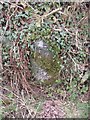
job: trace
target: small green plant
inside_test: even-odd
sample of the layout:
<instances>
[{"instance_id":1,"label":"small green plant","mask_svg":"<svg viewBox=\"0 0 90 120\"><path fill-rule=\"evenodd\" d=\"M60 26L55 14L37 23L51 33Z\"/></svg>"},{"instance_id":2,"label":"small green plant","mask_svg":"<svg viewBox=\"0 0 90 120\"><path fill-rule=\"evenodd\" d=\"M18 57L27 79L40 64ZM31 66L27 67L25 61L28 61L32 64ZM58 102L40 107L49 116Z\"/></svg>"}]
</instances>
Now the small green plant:
<instances>
[{"instance_id":1,"label":"small green plant","mask_svg":"<svg viewBox=\"0 0 90 120\"><path fill-rule=\"evenodd\" d=\"M81 118L88 118L89 113L89 109L90 107L88 103L82 103L78 102L77 105L77 109L79 110Z\"/></svg>"}]
</instances>

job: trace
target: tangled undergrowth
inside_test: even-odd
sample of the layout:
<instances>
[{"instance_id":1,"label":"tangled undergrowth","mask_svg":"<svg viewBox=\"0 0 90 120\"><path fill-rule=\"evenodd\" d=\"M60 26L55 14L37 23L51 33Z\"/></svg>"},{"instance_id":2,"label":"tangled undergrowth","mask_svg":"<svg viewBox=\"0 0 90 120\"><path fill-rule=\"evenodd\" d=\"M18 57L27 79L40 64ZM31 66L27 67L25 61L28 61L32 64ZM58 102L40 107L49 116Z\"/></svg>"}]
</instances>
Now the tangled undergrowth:
<instances>
[{"instance_id":1,"label":"tangled undergrowth","mask_svg":"<svg viewBox=\"0 0 90 120\"><path fill-rule=\"evenodd\" d=\"M88 53L87 47L88 31L88 9L85 3L62 3L54 2L36 3L32 3L22 2L14 3L0 2L0 35L3 36L2 45L2 58L3 65L2 78L2 83L1 87L3 92L2 97L2 103L6 106L3 111L4 113L4 117L24 117L30 118L31 117L36 117L37 111L42 102L38 104L35 110L36 99L39 100L38 96L41 95L41 98L57 98L59 97L64 100L69 98L74 101L80 95L86 94L88 91L88 63L87 59ZM58 63L59 69L59 74L60 78L55 81L52 86L45 87L40 84L40 82L38 86L32 79L33 79L31 71L31 65L30 61L34 54L31 49L31 45L38 39L44 39L50 46L50 50L54 55L53 59ZM25 96L27 96L27 100ZM31 104L31 106L28 105Z\"/></svg>"}]
</instances>

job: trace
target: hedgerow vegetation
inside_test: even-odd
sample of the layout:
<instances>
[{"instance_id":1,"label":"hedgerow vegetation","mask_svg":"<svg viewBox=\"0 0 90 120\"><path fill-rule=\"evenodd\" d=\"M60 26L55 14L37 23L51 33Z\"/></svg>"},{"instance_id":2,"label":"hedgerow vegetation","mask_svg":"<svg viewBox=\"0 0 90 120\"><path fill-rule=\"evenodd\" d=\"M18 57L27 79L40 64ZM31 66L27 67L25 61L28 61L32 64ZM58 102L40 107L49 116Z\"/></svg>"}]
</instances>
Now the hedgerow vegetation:
<instances>
[{"instance_id":1,"label":"hedgerow vegetation","mask_svg":"<svg viewBox=\"0 0 90 120\"><path fill-rule=\"evenodd\" d=\"M0 74L2 79L0 87L2 90L1 96L2 110L1 115L2 117L19 118L24 118L37 117L43 102L48 99L52 101L52 100L57 99L64 101L76 101L76 102L80 101L84 102L88 95L88 64L87 58L88 54L87 44L88 34L88 8L85 3L72 3L66 2L68 3L60 2L62 3L56 2L33 2L17 1L15 2L0 2L0 39L1 37L0 44L2 49L0 51L1 72ZM57 64L57 68L59 72L59 78L53 81L49 81L45 84L41 83L41 81L37 81L33 78L31 70L31 60L34 56L34 53L31 48L34 42L39 39L43 39L50 46L49 50L54 54L53 59ZM83 116L75 115L70 115L73 117L87 117L88 115L87 110L88 106L86 101L85 104L78 103L78 105L74 113L80 107L84 113ZM54 70L53 65L51 71ZM68 115L68 110L66 110L66 111ZM64 116L65 117L70 117L71 116ZM79 111L81 115L82 113Z\"/></svg>"}]
</instances>

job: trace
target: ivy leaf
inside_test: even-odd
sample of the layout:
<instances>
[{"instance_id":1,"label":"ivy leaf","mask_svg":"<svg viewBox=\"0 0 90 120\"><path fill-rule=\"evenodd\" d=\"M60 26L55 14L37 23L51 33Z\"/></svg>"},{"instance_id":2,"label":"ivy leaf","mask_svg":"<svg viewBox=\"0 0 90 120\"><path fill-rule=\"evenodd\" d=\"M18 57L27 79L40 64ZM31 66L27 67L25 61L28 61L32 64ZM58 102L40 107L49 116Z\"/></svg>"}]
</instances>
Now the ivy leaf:
<instances>
[{"instance_id":1,"label":"ivy leaf","mask_svg":"<svg viewBox=\"0 0 90 120\"><path fill-rule=\"evenodd\" d=\"M81 81L81 85L82 84L86 81L87 81L87 80L89 76L89 72L88 71L84 73L86 74L82 77Z\"/></svg>"},{"instance_id":2,"label":"ivy leaf","mask_svg":"<svg viewBox=\"0 0 90 120\"><path fill-rule=\"evenodd\" d=\"M36 23L37 28L38 27L41 27L41 20L38 20Z\"/></svg>"},{"instance_id":3,"label":"ivy leaf","mask_svg":"<svg viewBox=\"0 0 90 120\"><path fill-rule=\"evenodd\" d=\"M3 7L0 3L0 11Z\"/></svg>"}]
</instances>

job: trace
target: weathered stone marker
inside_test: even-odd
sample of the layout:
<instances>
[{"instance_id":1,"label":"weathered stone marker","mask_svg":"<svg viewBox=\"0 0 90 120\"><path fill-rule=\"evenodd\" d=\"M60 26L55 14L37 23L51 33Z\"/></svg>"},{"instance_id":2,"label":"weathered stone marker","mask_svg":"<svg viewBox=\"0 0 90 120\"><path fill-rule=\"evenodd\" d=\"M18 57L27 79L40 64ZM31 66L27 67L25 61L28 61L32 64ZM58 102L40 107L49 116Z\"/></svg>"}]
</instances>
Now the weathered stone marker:
<instances>
[{"instance_id":1,"label":"weathered stone marker","mask_svg":"<svg viewBox=\"0 0 90 120\"><path fill-rule=\"evenodd\" d=\"M36 42L35 40L34 46L35 50L34 48L34 56L31 62L32 66L32 71L33 75L36 79L37 80L38 80L47 85L48 83L48 85L54 83L54 82L58 77L58 71L59 73L58 64L54 61L53 60L53 54L50 50L49 52L49 46L45 41L41 40L37 40Z\"/></svg>"}]
</instances>

